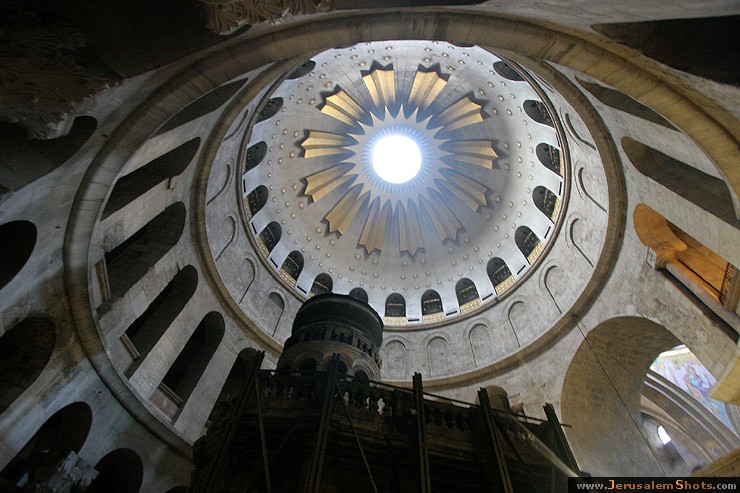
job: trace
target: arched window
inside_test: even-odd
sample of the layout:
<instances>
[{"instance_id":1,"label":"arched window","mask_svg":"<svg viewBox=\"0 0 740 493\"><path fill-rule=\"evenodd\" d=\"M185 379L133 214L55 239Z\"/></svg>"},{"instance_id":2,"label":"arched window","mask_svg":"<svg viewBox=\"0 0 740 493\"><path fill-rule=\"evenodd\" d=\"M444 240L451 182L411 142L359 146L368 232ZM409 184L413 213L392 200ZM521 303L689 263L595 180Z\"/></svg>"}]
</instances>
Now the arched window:
<instances>
[{"instance_id":1,"label":"arched window","mask_svg":"<svg viewBox=\"0 0 740 493\"><path fill-rule=\"evenodd\" d=\"M286 79L291 80L300 78L310 73L314 68L316 64L313 60L308 60L286 77Z\"/></svg>"},{"instance_id":2,"label":"arched window","mask_svg":"<svg viewBox=\"0 0 740 493\"><path fill-rule=\"evenodd\" d=\"M180 270L140 316L129 326L125 333L127 340L123 343L131 352L135 362L127 369L126 375L130 377L189 301L196 289L198 281L197 270L192 266L187 266Z\"/></svg>"},{"instance_id":3,"label":"arched window","mask_svg":"<svg viewBox=\"0 0 740 493\"><path fill-rule=\"evenodd\" d=\"M246 77L223 85L207 93L188 105L177 113L158 129L155 135L160 135L170 130L178 127L214 111L220 107L230 99L248 80Z\"/></svg>"},{"instance_id":4,"label":"arched window","mask_svg":"<svg viewBox=\"0 0 740 493\"><path fill-rule=\"evenodd\" d=\"M559 149L544 143L539 143L536 148L536 153L539 160L543 165L553 172L563 177L563 167L561 159L561 153Z\"/></svg>"},{"instance_id":5,"label":"arched window","mask_svg":"<svg viewBox=\"0 0 740 493\"><path fill-rule=\"evenodd\" d=\"M316 277L312 286L310 292L309 296L315 296L321 294L332 292L333 286L333 281L330 275L325 273L321 273Z\"/></svg>"},{"instance_id":6,"label":"arched window","mask_svg":"<svg viewBox=\"0 0 740 493\"><path fill-rule=\"evenodd\" d=\"M538 123L552 127L554 127L552 118L547 108L543 102L534 100L526 100L523 104L523 109L532 119Z\"/></svg>"},{"instance_id":7,"label":"arched window","mask_svg":"<svg viewBox=\"0 0 740 493\"><path fill-rule=\"evenodd\" d=\"M139 456L132 450L126 448L122 448L113 451L104 456L95 466L99 474L85 491L87 493L138 493L142 484L143 476L143 465Z\"/></svg>"},{"instance_id":8,"label":"arched window","mask_svg":"<svg viewBox=\"0 0 740 493\"><path fill-rule=\"evenodd\" d=\"M662 126L675 130L673 125L655 111L621 92L611 88L605 87L595 83L589 82L576 78L580 85L600 101L605 104L613 108Z\"/></svg>"},{"instance_id":9,"label":"arched window","mask_svg":"<svg viewBox=\"0 0 740 493\"><path fill-rule=\"evenodd\" d=\"M92 411L86 403L76 402L66 406L58 411L46 421L20 451L0 473L0 477L12 485L16 485L30 478L37 478L44 483L49 477L49 469L55 470L59 463L72 452L78 453L84 444L89 433L92 421ZM28 491L36 491L33 484L26 482L24 488Z\"/></svg>"},{"instance_id":10,"label":"arched window","mask_svg":"<svg viewBox=\"0 0 740 493\"><path fill-rule=\"evenodd\" d=\"M224 319L218 312L210 312L202 320L178 356L161 382L181 400L180 406L185 404L199 381L221 341L224 333Z\"/></svg>"},{"instance_id":11,"label":"arched window","mask_svg":"<svg viewBox=\"0 0 740 493\"><path fill-rule=\"evenodd\" d=\"M465 278L461 278L456 284L455 291L461 313L465 313L473 309L480 304L480 298L476 287L472 280Z\"/></svg>"},{"instance_id":12,"label":"arched window","mask_svg":"<svg viewBox=\"0 0 740 493\"><path fill-rule=\"evenodd\" d=\"M502 258L496 257L489 260L487 267L487 274L497 294L500 295L513 284L514 279L510 270Z\"/></svg>"},{"instance_id":13,"label":"arched window","mask_svg":"<svg viewBox=\"0 0 740 493\"><path fill-rule=\"evenodd\" d=\"M297 251L293 251L287 256L280 269L279 274L285 281L294 286L304 266L304 259L301 253Z\"/></svg>"},{"instance_id":14,"label":"arched window","mask_svg":"<svg viewBox=\"0 0 740 493\"><path fill-rule=\"evenodd\" d=\"M269 194L267 187L263 185L259 185L261 186L256 187L253 191L249 193L246 200L247 204L247 209L251 216L255 215L258 212L263 208L267 201Z\"/></svg>"},{"instance_id":15,"label":"arched window","mask_svg":"<svg viewBox=\"0 0 740 493\"><path fill-rule=\"evenodd\" d=\"M421 302L422 319L423 323L440 321L444 319L444 314L442 301L440 296L435 290L428 290L422 295Z\"/></svg>"},{"instance_id":16,"label":"arched window","mask_svg":"<svg viewBox=\"0 0 740 493\"><path fill-rule=\"evenodd\" d=\"M656 181L673 192L731 225L737 226L738 222L736 218L731 195L726 183L720 179L709 175L701 171L640 142L624 136L622 140L622 147L630 160L640 173Z\"/></svg>"},{"instance_id":17,"label":"arched window","mask_svg":"<svg viewBox=\"0 0 740 493\"><path fill-rule=\"evenodd\" d=\"M532 193L533 201L535 205L548 219L553 220L560 206L558 197L552 192L544 186L537 186Z\"/></svg>"},{"instance_id":18,"label":"arched window","mask_svg":"<svg viewBox=\"0 0 740 493\"><path fill-rule=\"evenodd\" d=\"M177 202L167 208L121 244L117 246L105 254L110 290L111 299L115 300L124 294L146 274L179 240L185 225L186 217L185 205L181 202Z\"/></svg>"},{"instance_id":19,"label":"arched window","mask_svg":"<svg viewBox=\"0 0 740 493\"><path fill-rule=\"evenodd\" d=\"M392 293L387 297L385 305L385 318L406 318L406 303L404 298L401 294L397 293Z\"/></svg>"},{"instance_id":20,"label":"arched window","mask_svg":"<svg viewBox=\"0 0 740 493\"><path fill-rule=\"evenodd\" d=\"M283 104L283 98L279 97L275 97L277 98L272 98L267 102L262 110L259 114L257 119L257 123L261 122L273 117L281 108Z\"/></svg>"},{"instance_id":21,"label":"arched window","mask_svg":"<svg viewBox=\"0 0 740 493\"><path fill-rule=\"evenodd\" d=\"M493 64L494 70L501 76L509 80L514 81L525 81L521 74L510 65L503 61L498 61Z\"/></svg>"},{"instance_id":22,"label":"arched window","mask_svg":"<svg viewBox=\"0 0 740 493\"><path fill-rule=\"evenodd\" d=\"M263 160L266 155L267 151L267 145L264 141L260 141L247 149L245 160L245 173L256 167Z\"/></svg>"},{"instance_id":23,"label":"arched window","mask_svg":"<svg viewBox=\"0 0 740 493\"><path fill-rule=\"evenodd\" d=\"M368 296L366 291L362 288L357 287L359 288L355 288L350 291L349 296L364 302L367 303L368 301Z\"/></svg>"},{"instance_id":24,"label":"arched window","mask_svg":"<svg viewBox=\"0 0 740 493\"><path fill-rule=\"evenodd\" d=\"M530 264L532 264L542 251L543 245L535 233L528 226L521 226L516 230L515 237L515 242L518 248L527 259Z\"/></svg>"},{"instance_id":25,"label":"arched window","mask_svg":"<svg viewBox=\"0 0 740 493\"><path fill-rule=\"evenodd\" d=\"M181 174L188 167L200 146L200 138L195 138L173 149L117 180L105 207L102 217L104 219L126 206L165 180Z\"/></svg>"},{"instance_id":26,"label":"arched window","mask_svg":"<svg viewBox=\"0 0 740 493\"><path fill-rule=\"evenodd\" d=\"M17 324L0 337L0 415L29 387L30 387L46 366L54 349L55 337L54 325L48 320L38 317L27 317Z\"/></svg>"},{"instance_id":27,"label":"arched window","mask_svg":"<svg viewBox=\"0 0 740 493\"><path fill-rule=\"evenodd\" d=\"M268 299L272 302L272 306L269 310L271 313L270 319L274 320L274 323L272 333L274 335L276 331L285 308L285 304L283 299L277 292L272 292L268 294Z\"/></svg>"},{"instance_id":28,"label":"arched window","mask_svg":"<svg viewBox=\"0 0 740 493\"><path fill-rule=\"evenodd\" d=\"M37 239L37 230L34 224L28 221L22 220L3 223L0 227L0 268L0 290L9 283L20 271L25 265L32 253Z\"/></svg>"},{"instance_id":29,"label":"arched window","mask_svg":"<svg viewBox=\"0 0 740 493\"><path fill-rule=\"evenodd\" d=\"M259 234L259 239L263 248L263 252L266 256L270 253L280 240L282 231L280 225L276 222L273 221L265 227L265 229Z\"/></svg>"}]
</instances>

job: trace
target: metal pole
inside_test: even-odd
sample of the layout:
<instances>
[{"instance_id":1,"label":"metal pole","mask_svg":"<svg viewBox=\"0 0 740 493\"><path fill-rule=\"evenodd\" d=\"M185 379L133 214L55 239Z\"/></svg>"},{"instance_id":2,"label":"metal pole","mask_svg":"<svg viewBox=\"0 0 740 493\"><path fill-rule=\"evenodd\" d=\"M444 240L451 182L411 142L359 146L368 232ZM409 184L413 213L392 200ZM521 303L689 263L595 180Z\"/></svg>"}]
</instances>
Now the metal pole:
<instances>
[{"instance_id":1,"label":"metal pole","mask_svg":"<svg viewBox=\"0 0 740 493\"><path fill-rule=\"evenodd\" d=\"M357 445L365 466L367 472L369 476L372 488L375 493L379 493L378 492L371 470L360 441L347 407L342 396L341 390L337 381L336 386L337 393L340 397L339 400L343 408L353 434Z\"/></svg>"},{"instance_id":2,"label":"metal pole","mask_svg":"<svg viewBox=\"0 0 740 493\"><path fill-rule=\"evenodd\" d=\"M485 388L481 388L478 393L480 403L483 413L486 426L492 446L494 451L494 455L498 468L502 486L504 493L513 493L513 489L501 441L501 435L495 420L490 403L489 397Z\"/></svg>"},{"instance_id":3,"label":"metal pole","mask_svg":"<svg viewBox=\"0 0 740 493\"><path fill-rule=\"evenodd\" d=\"M551 403L546 403L543 407L550 427L553 433L555 443L560 456L573 471L578 472L579 470L576 460L569 446L554 408Z\"/></svg>"},{"instance_id":4,"label":"metal pole","mask_svg":"<svg viewBox=\"0 0 740 493\"><path fill-rule=\"evenodd\" d=\"M259 372L256 372L254 376L254 383L256 398L258 420L260 432L265 477L267 493L271 493L271 483L267 447L262 411L260 390L259 385Z\"/></svg>"},{"instance_id":5,"label":"metal pole","mask_svg":"<svg viewBox=\"0 0 740 493\"><path fill-rule=\"evenodd\" d=\"M337 366L339 359L338 355L334 354L329 364L325 393L319 425L313 459L305 491L309 493L321 493L321 477L331 416L332 406L335 393Z\"/></svg>"},{"instance_id":6,"label":"metal pole","mask_svg":"<svg viewBox=\"0 0 740 493\"><path fill-rule=\"evenodd\" d=\"M420 484L420 493L431 493L431 481L429 463L429 458L426 440L425 415L424 408L424 400L422 380L422 375L416 372L413 376L413 384L414 406L416 413L417 431L419 462Z\"/></svg>"}]
</instances>

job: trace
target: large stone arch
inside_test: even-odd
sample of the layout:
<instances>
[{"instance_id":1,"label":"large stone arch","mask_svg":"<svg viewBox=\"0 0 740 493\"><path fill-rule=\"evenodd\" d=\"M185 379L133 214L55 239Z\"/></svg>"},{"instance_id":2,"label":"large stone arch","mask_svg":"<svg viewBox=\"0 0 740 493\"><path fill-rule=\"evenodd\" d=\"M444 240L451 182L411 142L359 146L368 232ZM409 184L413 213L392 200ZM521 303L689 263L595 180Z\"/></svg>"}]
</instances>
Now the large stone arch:
<instances>
[{"instance_id":1,"label":"large stone arch","mask_svg":"<svg viewBox=\"0 0 740 493\"><path fill-rule=\"evenodd\" d=\"M655 457L645 436L642 424L640 399L645 376L652 361L662 352L681 343L666 327L642 317L616 317L603 322L590 331L576 352L567 370L561 394L561 414L563 422L570 425L566 433L580 468L596 476L650 476L661 475L661 466Z\"/></svg>"}]
</instances>

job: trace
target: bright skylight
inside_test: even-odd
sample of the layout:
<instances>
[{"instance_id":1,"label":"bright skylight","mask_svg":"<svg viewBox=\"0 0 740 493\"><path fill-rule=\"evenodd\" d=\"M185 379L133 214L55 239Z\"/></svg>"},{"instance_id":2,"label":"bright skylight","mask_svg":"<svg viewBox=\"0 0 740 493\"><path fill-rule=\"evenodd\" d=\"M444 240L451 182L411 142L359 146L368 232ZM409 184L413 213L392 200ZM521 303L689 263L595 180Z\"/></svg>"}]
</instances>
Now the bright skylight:
<instances>
[{"instance_id":1,"label":"bright skylight","mask_svg":"<svg viewBox=\"0 0 740 493\"><path fill-rule=\"evenodd\" d=\"M372 152L372 164L375 171L380 178L389 183L398 184L407 182L417 175L421 167L421 153L418 145L410 138L400 135L390 135L380 139L374 146Z\"/></svg>"}]
</instances>

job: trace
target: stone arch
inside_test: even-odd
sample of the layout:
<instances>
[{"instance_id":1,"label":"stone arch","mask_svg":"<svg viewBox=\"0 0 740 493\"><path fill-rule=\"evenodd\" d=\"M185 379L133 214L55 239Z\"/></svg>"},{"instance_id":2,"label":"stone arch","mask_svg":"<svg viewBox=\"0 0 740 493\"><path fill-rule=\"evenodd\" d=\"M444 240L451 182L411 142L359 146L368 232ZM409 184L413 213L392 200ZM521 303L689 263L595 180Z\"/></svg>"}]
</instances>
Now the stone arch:
<instances>
[{"instance_id":1,"label":"stone arch","mask_svg":"<svg viewBox=\"0 0 740 493\"><path fill-rule=\"evenodd\" d=\"M239 301L240 305L243 302L246 296L256 277L256 271L254 262L252 259L245 257L243 259L244 271L244 275L242 281L244 283L245 287L244 291Z\"/></svg>"},{"instance_id":2,"label":"stone arch","mask_svg":"<svg viewBox=\"0 0 740 493\"><path fill-rule=\"evenodd\" d=\"M563 176L563 166L561 152L558 148L545 143L539 143L536 148L536 155L541 164L554 173L560 176Z\"/></svg>"},{"instance_id":3,"label":"stone arch","mask_svg":"<svg viewBox=\"0 0 740 493\"><path fill-rule=\"evenodd\" d=\"M449 373L453 363L451 360L452 356L452 351L450 350L448 341L443 337L438 335L431 338L427 343L427 353L430 377L432 378L444 376Z\"/></svg>"},{"instance_id":4,"label":"stone arch","mask_svg":"<svg viewBox=\"0 0 740 493\"><path fill-rule=\"evenodd\" d=\"M99 474L85 491L87 493L138 493L141 487L143 476L143 465L139 455L135 452L127 448L119 448L107 454L99 460L95 467Z\"/></svg>"},{"instance_id":5,"label":"stone arch","mask_svg":"<svg viewBox=\"0 0 740 493\"><path fill-rule=\"evenodd\" d=\"M153 188L164 181L182 174L192 161L199 149L201 142L201 138L195 138L180 145L131 172L119 178L116 182L109 196L102 214L102 219L105 219L114 213L124 208Z\"/></svg>"},{"instance_id":6,"label":"stone arch","mask_svg":"<svg viewBox=\"0 0 740 493\"><path fill-rule=\"evenodd\" d=\"M625 136L621 141L623 149L630 161L639 172L685 199L729 224L736 226L740 223L737 219L731 192L727 185L722 179L711 176L691 166L661 152L645 144Z\"/></svg>"},{"instance_id":7,"label":"stone arch","mask_svg":"<svg viewBox=\"0 0 740 493\"><path fill-rule=\"evenodd\" d=\"M350 296L366 303L368 302L368 295L366 291L362 288L357 287L359 288L355 288L350 291L349 296Z\"/></svg>"},{"instance_id":8,"label":"stone arch","mask_svg":"<svg viewBox=\"0 0 740 493\"><path fill-rule=\"evenodd\" d=\"M511 81L525 81L524 77L514 68L508 63L504 61L498 61L493 64L493 68L497 74Z\"/></svg>"},{"instance_id":9,"label":"stone arch","mask_svg":"<svg viewBox=\"0 0 740 493\"><path fill-rule=\"evenodd\" d=\"M163 379L162 383L180 399L180 408L182 408L194 390L222 339L225 331L224 318L217 312L210 312L201 321L180 353L170 367Z\"/></svg>"},{"instance_id":10,"label":"stone arch","mask_svg":"<svg viewBox=\"0 0 740 493\"><path fill-rule=\"evenodd\" d=\"M313 296L326 293L332 292L333 286L333 279L328 273L322 273L317 275L314 281L310 290L310 296Z\"/></svg>"},{"instance_id":11,"label":"stone arch","mask_svg":"<svg viewBox=\"0 0 740 493\"><path fill-rule=\"evenodd\" d=\"M620 91L591 82L586 81L576 77L577 82L585 89L597 99L604 104L617 110L624 112L641 119L646 120L673 130L676 130L674 126L664 118L652 109L642 104Z\"/></svg>"},{"instance_id":12,"label":"stone arch","mask_svg":"<svg viewBox=\"0 0 740 493\"><path fill-rule=\"evenodd\" d=\"M521 347L520 339L526 339L526 334L530 332L532 323L529 311L528 311L524 302L519 300L511 304L507 311L507 318L515 338L518 347Z\"/></svg>"},{"instance_id":13,"label":"stone arch","mask_svg":"<svg viewBox=\"0 0 740 493\"><path fill-rule=\"evenodd\" d=\"M146 274L179 240L185 226L186 218L186 212L185 205L180 201L167 208L119 245L104 254L108 273L111 300L116 300L124 294Z\"/></svg>"},{"instance_id":14,"label":"stone arch","mask_svg":"<svg viewBox=\"0 0 740 493\"><path fill-rule=\"evenodd\" d=\"M0 477L10 484L15 485L27 475L29 479L27 485L35 483L34 479L45 480L49 476L39 477L47 467L54 467L71 453L78 454L86 441L91 427L93 417L91 408L85 402L75 402L62 408L46 420L33 436L0 473Z\"/></svg>"},{"instance_id":15,"label":"stone arch","mask_svg":"<svg viewBox=\"0 0 740 493\"><path fill-rule=\"evenodd\" d=\"M154 135L160 135L168 131L183 125L214 111L220 107L230 99L239 89L245 85L248 80L246 77L223 85L203 95L179 111L162 125Z\"/></svg>"},{"instance_id":16,"label":"stone arch","mask_svg":"<svg viewBox=\"0 0 740 493\"><path fill-rule=\"evenodd\" d=\"M267 102L260 112L257 118L256 123L261 122L273 117L283 106L283 97L276 97L268 100Z\"/></svg>"},{"instance_id":17,"label":"stone arch","mask_svg":"<svg viewBox=\"0 0 740 493\"><path fill-rule=\"evenodd\" d=\"M262 209L267 202L269 196L269 192L266 186L263 185L259 185L247 195L247 210L250 215L253 216Z\"/></svg>"},{"instance_id":18,"label":"stone arch","mask_svg":"<svg viewBox=\"0 0 740 493\"><path fill-rule=\"evenodd\" d=\"M606 213L606 208L599 199L594 196L593 182L591 180L594 178L586 170L586 168L582 166L578 170L576 174L576 185L583 193L590 200L600 209Z\"/></svg>"},{"instance_id":19,"label":"stone arch","mask_svg":"<svg viewBox=\"0 0 740 493\"><path fill-rule=\"evenodd\" d=\"M493 345L493 339L487 325L482 323L476 323L470 330L468 334L468 339L473 357L474 366L479 367L488 363L492 362L495 352Z\"/></svg>"},{"instance_id":20,"label":"stone arch","mask_svg":"<svg viewBox=\"0 0 740 493\"><path fill-rule=\"evenodd\" d=\"M130 345L124 342L131 352L134 359L134 363L126 370L126 375L130 377L154 347L175 319L181 312L195 292L198 282L198 271L192 266L188 265L179 271L150 304L147 308L125 331L125 336Z\"/></svg>"},{"instance_id":21,"label":"stone arch","mask_svg":"<svg viewBox=\"0 0 740 493\"><path fill-rule=\"evenodd\" d=\"M274 325L272 328L272 336L276 333L279 323L284 312L285 307L285 303L283 297L277 292L274 291L269 293L268 298L272 303L275 308L271 318L275 320Z\"/></svg>"},{"instance_id":22,"label":"stone arch","mask_svg":"<svg viewBox=\"0 0 740 493\"><path fill-rule=\"evenodd\" d=\"M591 267L594 265L587 251L596 258L596 252L590 252L593 248L591 240L591 232L586 229L586 219L575 217L570 224L568 231L570 240L574 247Z\"/></svg>"},{"instance_id":23,"label":"stone arch","mask_svg":"<svg viewBox=\"0 0 740 493\"><path fill-rule=\"evenodd\" d=\"M246 348L239 352L233 364L209 415L208 421L212 422L218 412L221 406L237 398L237 397L247 384L248 370L254 358L257 354L256 350L252 348Z\"/></svg>"},{"instance_id":24,"label":"stone arch","mask_svg":"<svg viewBox=\"0 0 740 493\"><path fill-rule=\"evenodd\" d=\"M646 374L651 363L660 353L676 346L681 342L663 326L642 317L617 317L603 322L589 332L577 350L567 369L561 393L561 413L563 421L571 425L566 431L572 449L581 469L598 476L615 475L655 475L660 468L644 436L640 415L640 398ZM614 450L631 450L630 454L617 454Z\"/></svg>"},{"instance_id":25,"label":"stone arch","mask_svg":"<svg viewBox=\"0 0 740 493\"><path fill-rule=\"evenodd\" d=\"M559 313L563 313L563 307L567 306L571 294L571 289L565 274L559 266L553 265L546 270L543 277L545 287L548 293L555 305Z\"/></svg>"},{"instance_id":26,"label":"stone arch","mask_svg":"<svg viewBox=\"0 0 740 493\"><path fill-rule=\"evenodd\" d=\"M240 229L237 224L237 220L235 216L231 213L226 216L227 221L226 221L229 226L229 230L227 243L223 246L218 254L215 259L216 263L221 258L226 251L230 245L234 244L238 238Z\"/></svg>"},{"instance_id":27,"label":"stone arch","mask_svg":"<svg viewBox=\"0 0 740 493\"><path fill-rule=\"evenodd\" d=\"M19 125L0 123L0 189L5 188L16 191L53 171L66 162L85 145L97 128L97 120L91 116L86 115L75 117L70 131L66 135L56 138L45 140L29 138L27 134Z\"/></svg>"},{"instance_id":28,"label":"stone arch","mask_svg":"<svg viewBox=\"0 0 740 493\"><path fill-rule=\"evenodd\" d=\"M266 155L268 149L267 145L263 140L254 144L248 148L246 152L245 163L245 173L246 173L253 169L258 165L259 165Z\"/></svg>"},{"instance_id":29,"label":"stone arch","mask_svg":"<svg viewBox=\"0 0 740 493\"><path fill-rule=\"evenodd\" d=\"M223 183L213 194L209 199L208 197L206 204L209 205L219 196L226 190L228 186L231 182L231 177L234 170L234 163L233 159L225 164L225 170Z\"/></svg>"},{"instance_id":30,"label":"stone arch","mask_svg":"<svg viewBox=\"0 0 740 493\"><path fill-rule=\"evenodd\" d=\"M389 378L393 380L403 380L407 378L409 372L408 365L407 346L402 340L394 339L387 342L383 350L383 362Z\"/></svg>"},{"instance_id":31,"label":"stone arch","mask_svg":"<svg viewBox=\"0 0 740 493\"><path fill-rule=\"evenodd\" d=\"M536 122L554 128L552 117L549 111L543 102L534 100L525 100L523 104L523 108L526 114Z\"/></svg>"},{"instance_id":32,"label":"stone arch","mask_svg":"<svg viewBox=\"0 0 740 493\"><path fill-rule=\"evenodd\" d=\"M24 319L0 336L0 415L25 391L30 387L45 368L53 352L56 340L54 324L45 318L32 316Z\"/></svg>"},{"instance_id":33,"label":"stone arch","mask_svg":"<svg viewBox=\"0 0 740 493\"><path fill-rule=\"evenodd\" d=\"M34 250L37 238L37 228L32 222L24 220L18 220L5 223L0 226L0 258L2 258L2 262L0 262L0 289L6 286L22 269L26 264Z\"/></svg>"}]
</instances>

